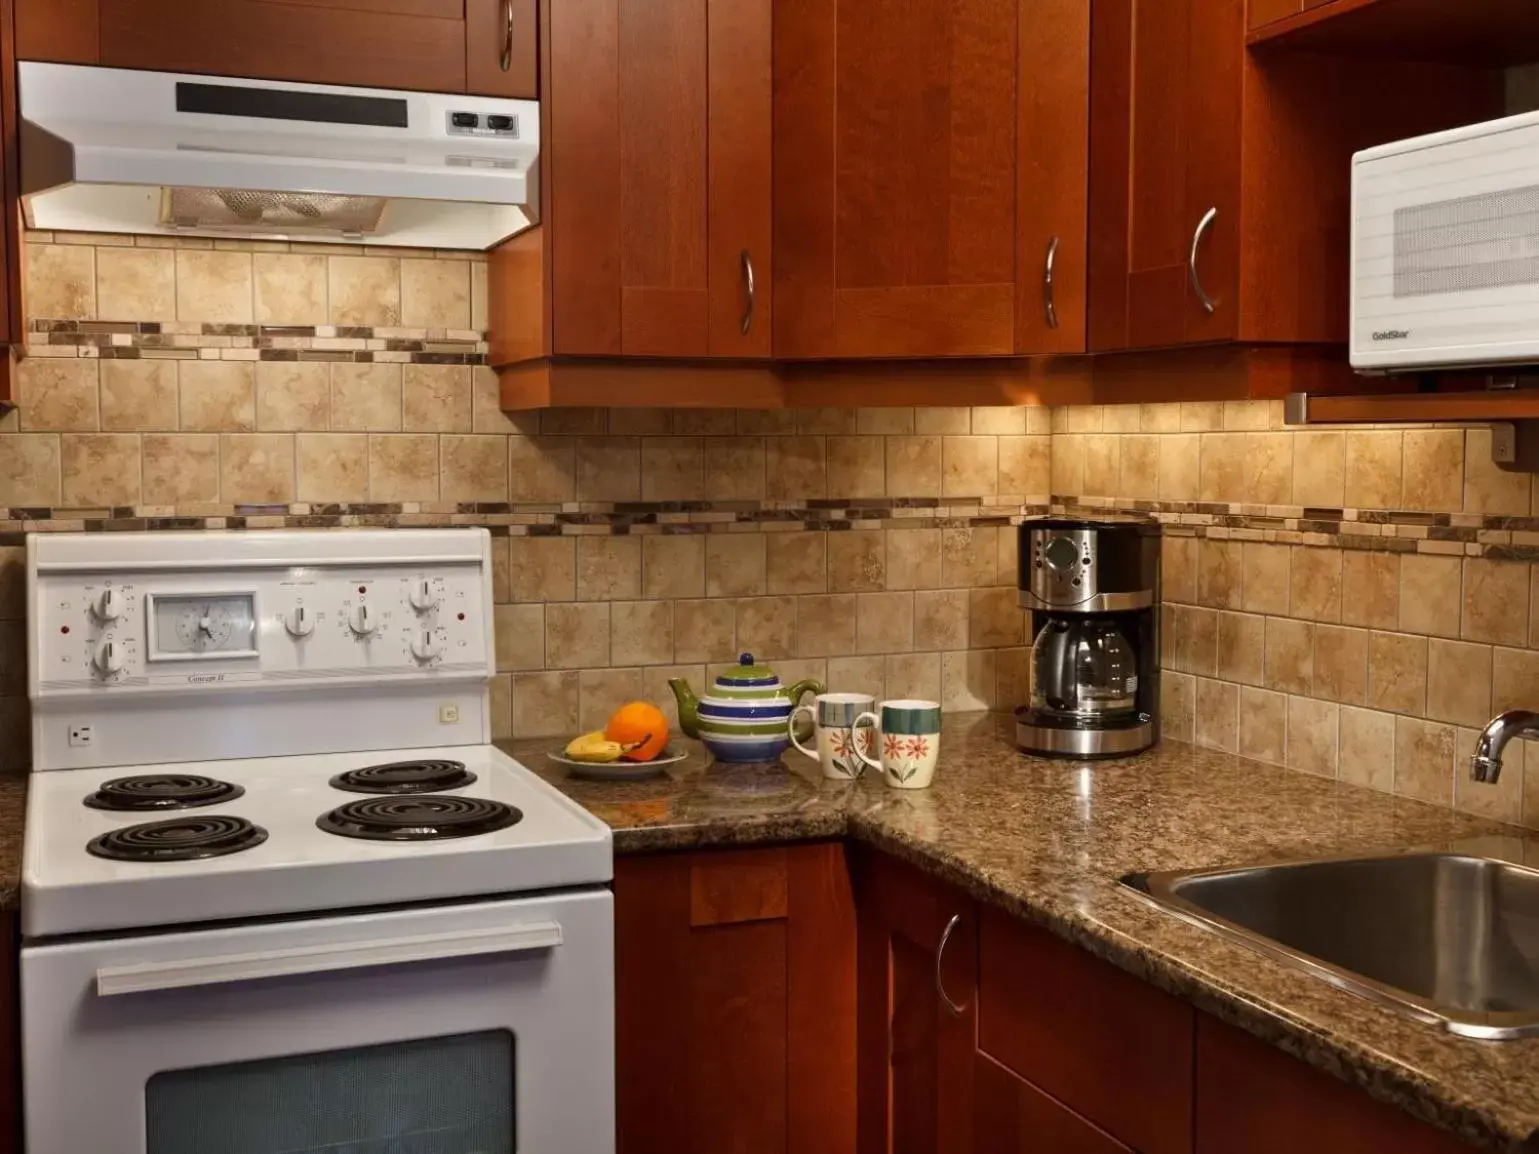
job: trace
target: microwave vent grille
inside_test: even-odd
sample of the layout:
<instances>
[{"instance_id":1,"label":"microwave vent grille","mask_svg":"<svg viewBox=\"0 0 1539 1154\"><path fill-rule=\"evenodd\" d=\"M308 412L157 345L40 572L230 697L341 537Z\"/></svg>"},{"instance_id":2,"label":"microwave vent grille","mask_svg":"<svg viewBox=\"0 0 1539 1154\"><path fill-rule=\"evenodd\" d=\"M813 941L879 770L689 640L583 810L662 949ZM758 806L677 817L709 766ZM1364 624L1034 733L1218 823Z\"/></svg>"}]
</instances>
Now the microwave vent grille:
<instances>
[{"instance_id":1,"label":"microwave vent grille","mask_svg":"<svg viewBox=\"0 0 1539 1154\"><path fill-rule=\"evenodd\" d=\"M1394 212L1394 297L1401 298L1539 283L1539 185L1528 186L1399 208Z\"/></svg>"}]
</instances>

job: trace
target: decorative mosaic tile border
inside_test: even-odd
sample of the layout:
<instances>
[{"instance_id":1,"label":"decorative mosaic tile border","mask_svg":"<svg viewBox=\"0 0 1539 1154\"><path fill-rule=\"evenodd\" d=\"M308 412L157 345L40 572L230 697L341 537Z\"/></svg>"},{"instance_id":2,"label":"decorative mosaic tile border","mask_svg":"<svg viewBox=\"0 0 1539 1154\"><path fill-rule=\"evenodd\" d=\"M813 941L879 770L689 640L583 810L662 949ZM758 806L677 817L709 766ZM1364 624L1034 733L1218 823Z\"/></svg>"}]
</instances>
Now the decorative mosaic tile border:
<instances>
[{"instance_id":1,"label":"decorative mosaic tile border","mask_svg":"<svg viewBox=\"0 0 1539 1154\"><path fill-rule=\"evenodd\" d=\"M889 529L956 529L1010 526L1027 516L1049 512L1049 505L994 504L992 499L947 497L816 501L772 504L752 501L641 502L537 505L444 502L203 506L196 515L166 507L134 506L101 508L23 507L0 509L0 546L20 546L30 532L105 532L416 527L485 526L498 536L680 535L734 532L802 532Z\"/></svg>"},{"instance_id":2,"label":"decorative mosaic tile border","mask_svg":"<svg viewBox=\"0 0 1539 1154\"><path fill-rule=\"evenodd\" d=\"M1497 516L1405 510L1257 506L1194 502L1154 502L1054 494L1051 508L1069 514L1142 513L1161 524L1166 532L1215 539L1263 541L1369 551L1455 555L1539 563L1539 516Z\"/></svg>"},{"instance_id":3,"label":"decorative mosaic tile border","mask_svg":"<svg viewBox=\"0 0 1539 1154\"><path fill-rule=\"evenodd\" d=\"M29 327L28 355L47 357L88 357L106 359L197 359L285 361L375 362L469 365L485 365L488 347L482 334L473 330L415 329L398 327L229 324L32 319Z\"/></svg>"}]
</instances>

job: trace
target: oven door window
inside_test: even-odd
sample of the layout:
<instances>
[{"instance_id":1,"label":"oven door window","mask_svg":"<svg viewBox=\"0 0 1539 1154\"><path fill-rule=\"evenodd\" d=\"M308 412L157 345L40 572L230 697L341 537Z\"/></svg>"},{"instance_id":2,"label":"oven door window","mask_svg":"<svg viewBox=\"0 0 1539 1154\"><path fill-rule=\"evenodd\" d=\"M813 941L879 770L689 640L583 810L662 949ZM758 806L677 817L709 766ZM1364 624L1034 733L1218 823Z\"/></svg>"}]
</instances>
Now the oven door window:
<instances>
[{"instance_id":1,"label":"oven door window","mask_svg":"<svg viewBox=\"0 0 1539 1154\"><path fill-rule=\"evenodd\" d=\"M515 1039L508 1031L485 1032L158 1073L146 1085L147 1154L512 1154L515 1150Z\"/></svg>"}]
</instances>

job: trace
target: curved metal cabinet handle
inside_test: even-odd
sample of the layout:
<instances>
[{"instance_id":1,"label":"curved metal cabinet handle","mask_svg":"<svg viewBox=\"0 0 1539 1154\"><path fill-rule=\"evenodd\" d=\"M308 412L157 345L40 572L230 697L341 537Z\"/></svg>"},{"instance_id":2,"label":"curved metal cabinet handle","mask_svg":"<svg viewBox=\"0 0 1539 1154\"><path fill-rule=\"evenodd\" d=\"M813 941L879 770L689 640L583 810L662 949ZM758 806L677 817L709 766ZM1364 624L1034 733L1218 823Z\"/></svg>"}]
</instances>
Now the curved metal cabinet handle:
<instances>
[{"instance_id":1,"label":"curved metal cabinet handle","mask_svg":"<svg viewBox=\"0 0 1539 1154\"><path fill-rule=\"evenodd\" d=\"M935 984L938 995L945 1009L954 1017L962 1017L967 1011L967 1007L954 1002L945 989L942 970L945 953L951 935L962 919L961 913L952 916L942 933L936 952L935 971Z\"/></svg>"},{"instance_id":2,"label":"curved metal cabinet handle","mask_svg":"<svg viewBox=\"0 0 1539 1154\"><path fill-rule=\"evenodd\" d=\"M1051 238L1047 249L1043 282L1045 302L1045 317L1047 326L1055 330L1059 324L1055 306L1054 283L1056 254L1061 240L1056 235Z\"/></svg>"},{"instance_id":3,"label":"curved metal cabinet handle","mask_svg":"<svg viewBox=\"0 0 1539 1154\"><path fill-rule=\"evenodd\" d=\"M513 57L514 33L515 28L514 7L513 0L503 0L503 5L505 17L505 28L504 41L500 59L500 69L505 72L510 70Z\"/></svg>"},{"instance_id":4,"label":"curved metal cabinet handle","mask_svg":"<svg viewBox=\"0 0 1539 1154\"><path fill-rule=\"evenodd\" d=\"M740 327L742 335L748 335L752 327L756 302L756 277L753 263L750 253L746 249L741 251L740 257L745 288L746 304Z\"/></svg>"},{"instance_id":5,"label":"curved metal cabinet handle","mask_svg":"<svg viewBox=\"0 0 1539 1154\"><path fill-rule=\"evenodd\" d=\"M1209 208L1198 223L1191 242L1188 265L1189 279L1201 305L1207 314L1214 314L1217 304L1205 291L1200 280L1197 265L1199 247L1203 237L1218 215L1217 206Z\"/></svg>"}]
</instances>

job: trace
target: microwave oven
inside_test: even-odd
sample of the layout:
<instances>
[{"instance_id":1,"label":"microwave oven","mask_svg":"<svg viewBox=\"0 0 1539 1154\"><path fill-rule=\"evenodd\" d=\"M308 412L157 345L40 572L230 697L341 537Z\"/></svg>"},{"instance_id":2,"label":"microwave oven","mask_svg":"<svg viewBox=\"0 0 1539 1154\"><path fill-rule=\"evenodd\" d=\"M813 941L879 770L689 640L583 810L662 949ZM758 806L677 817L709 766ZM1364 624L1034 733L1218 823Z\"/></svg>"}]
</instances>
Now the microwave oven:
<instances>
[{"instance_id":1,"label":"microwave oven","mask_svg":"<svg viewBox=\"0 0 1539 1154\"><path fill-rule=\"evenodd\" d=\"M1360 372L1381 373L1539 364L1539 113L1526 113L1366 149L1353 157L1352 188L1350 362Z\"/></svg>"}]
</instances>

